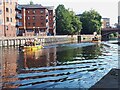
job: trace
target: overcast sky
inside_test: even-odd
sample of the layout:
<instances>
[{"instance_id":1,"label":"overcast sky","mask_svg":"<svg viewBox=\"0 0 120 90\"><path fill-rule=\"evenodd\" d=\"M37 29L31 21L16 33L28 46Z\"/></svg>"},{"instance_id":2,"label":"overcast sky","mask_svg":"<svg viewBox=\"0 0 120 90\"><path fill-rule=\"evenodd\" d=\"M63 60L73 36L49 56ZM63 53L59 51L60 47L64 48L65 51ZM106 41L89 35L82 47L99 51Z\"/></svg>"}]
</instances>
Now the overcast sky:
<instances>
[{"instance_id":1,"label":"overcast sky","mask_svg":"<svg viewBox=\"0 0 120 90\"><path fill-rule=\"evenodd\" d=\"M82 14L85 10L87 11L93 9L95 9L99 14L100 12L100 15L104 18L110 18L110 23L111 25L118 22L117 17L118 19L118 1L120 0L32 0L35 5L36 4L42 4L44 6L54 6L55 8L60 4L62 4L66 7L64 8L68 8L72 10L77 14ZM29 4L29 3L31 0L18 0L19 4Z\"/></svg>"}]
</instances>

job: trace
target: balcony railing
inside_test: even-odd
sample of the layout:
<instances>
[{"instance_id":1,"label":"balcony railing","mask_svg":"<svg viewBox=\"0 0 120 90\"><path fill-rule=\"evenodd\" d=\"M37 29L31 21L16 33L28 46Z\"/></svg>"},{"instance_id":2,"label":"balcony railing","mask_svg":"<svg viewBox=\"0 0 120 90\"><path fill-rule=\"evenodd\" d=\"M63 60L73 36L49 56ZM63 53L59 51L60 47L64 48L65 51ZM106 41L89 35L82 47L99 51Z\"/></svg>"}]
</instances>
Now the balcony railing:
<instances>
[{"instance_id":1,"label":"balcony railing","mask_svg":"<svg viewBox=\"0 0 120 90\"><path fill-rule=\"evenodd\" d=\"M0 10L0 14L2 14L2 10Z\"/></svg>"},{"instance_id":2,"label":"balcony railing","mask_svg":"<svg viewBox=\"0 0 120 90\"><path fill-rule=\"evenodd\" d=\"M46 26L46 29L50 28L48 27L50 26Z\"/></svg>"},{"instance_id":3,"label":"balcony railing","mask_svg":"<svg viewBox=\"0 0 120 90\"><path fill-rule=\"evenodd\" d=\"M22 14L16 14L16 18L18 19L22 19Z\"/></svg>"},{"instance_id":4,"label":"balcony railing","mask_svg":"<svg viewBox=\"0 0 120 90\"><path fill-rule=\"evenodd\" d=\"M15 9L18 10L22 10L22 8L18 5L17 4Z\"/></svg>"},{"instance_id":5,"label":"balcony railing","mask_svg":"<svg viewBox=\"0 0 120 90\"><path fill-rule=\"evenodd\" d=\"M16 27L22 26L22 22L16 22Z\"/></svg>"},{"instance_id":6,"label":"balcony railing","mask_svg":"<svg viewBox=\"0 0 120 90\"><path fill-rule=\"evenodd\" d=\"M48 19L46 19L46 22L48 22Z\"/></svg>"}]
</instances>

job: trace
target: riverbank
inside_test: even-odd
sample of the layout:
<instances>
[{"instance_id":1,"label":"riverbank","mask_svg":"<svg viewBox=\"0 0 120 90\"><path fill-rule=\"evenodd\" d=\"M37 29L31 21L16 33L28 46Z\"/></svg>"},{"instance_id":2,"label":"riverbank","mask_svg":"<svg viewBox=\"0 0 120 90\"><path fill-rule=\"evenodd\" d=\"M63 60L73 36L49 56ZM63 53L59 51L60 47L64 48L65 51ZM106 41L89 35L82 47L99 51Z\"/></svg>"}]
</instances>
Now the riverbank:
<instances>
[{"instance_id":1,"label":"riverbank","mask_svg":"<svg viewBox=\"0 0 120 90\"><path fill-rule=\"evenodd\" d=\"M88 90L92 90L103 89L101 90L106 89L119 89L120 87L120 83L119 78L120 76L119 75L120 69L111 69L109 73L106 75L99 81Z\"/></svg>"},{"instance_id":2,"label":"riverbank","mask_svg":"<svg viewBox=\"0 0 120 90\"><path fill-rule=\"evenodd\" d=\"M41 36L37 37L39 36L24 37L6 37L0 38L0 46L17 46L22 45L29 40L34 40L36 37L40 43L41 42L42 45L45 45L51 43L60 43L73 42L77 41L77 35L70 36L66 35L60 35L58 36Z\"/></svg>"},{"instance_id":3,"label":"riverbank","mask_svg":"<svg viewBox=\"0 0 120 90\"><path fill-rule=\"evenodd\" d=\"M22 37L24 36L20 37L0 37L0 46L15 46L24 45L24 43L30 40L34 40L36 37L38 40L42 45L55 44L67 43L74 42L92 42L92 40L94 37L94 35L58 35L56 36L34 36ZM99 40L101 40L101 35L98 35Z\"/></svg>"}]
</instances>

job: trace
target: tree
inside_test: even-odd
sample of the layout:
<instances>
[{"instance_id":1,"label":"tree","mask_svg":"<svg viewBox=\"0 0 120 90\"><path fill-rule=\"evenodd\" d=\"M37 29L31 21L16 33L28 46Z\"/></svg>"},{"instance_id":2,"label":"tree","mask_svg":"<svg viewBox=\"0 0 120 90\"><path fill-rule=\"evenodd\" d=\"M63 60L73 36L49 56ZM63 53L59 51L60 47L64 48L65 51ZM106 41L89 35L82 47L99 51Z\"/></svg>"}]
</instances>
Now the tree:
<instances>
[{"instance_id":1,"label":"tree","mask_svg":"<svg viewBox=\"0 0 120 90\"><path fill-rule=\"evenodd\" d=\"M33 1L30 1L30 5L33 5L34 4Z\"/></svg>"},{"instance_id":2,"label":"tree","mask_svg":"<svg viewBox=\"0 0 120 90\"><path fill-rule=\"evenodd\" d=\"M72 34L72 35L76 33L76 32L80 32L82 26L80 21L75 15L73 11L69 11L68 9L65 9L64 5L60 5L56 8L55 13L56 11L56 30L57 34L61 35Z\"/></svg>"},{"instance_id":3,"label":"tree","mask_svg":"<svg viewBox=\"0 0 120 90\"><path fill-rule=\"evenodd\" d=\"M70 34L80 33L80 32L82 28L82 24L79 19L72 10L71 12L70 10L70 13L72 18L71 25L72 23L72 28L73 28L70 32Z\"/></svg>"},{"instance_id":4,"label":"tree","mask_svg":"<svg viewBox=\"0 0 120 90\"><path fill-rule=\"evenodd\" d=\"M93 32L97 32L99 35L101 32L101 27L102 23L101 22L101 18L102 18L100 14L94 10L89 10L91 11L87 11L83 12L83 13L80 18L80 20L82 23L82 28L83 26L81 33L82 34L93 34Z\"/></svg>"}]
</instances>

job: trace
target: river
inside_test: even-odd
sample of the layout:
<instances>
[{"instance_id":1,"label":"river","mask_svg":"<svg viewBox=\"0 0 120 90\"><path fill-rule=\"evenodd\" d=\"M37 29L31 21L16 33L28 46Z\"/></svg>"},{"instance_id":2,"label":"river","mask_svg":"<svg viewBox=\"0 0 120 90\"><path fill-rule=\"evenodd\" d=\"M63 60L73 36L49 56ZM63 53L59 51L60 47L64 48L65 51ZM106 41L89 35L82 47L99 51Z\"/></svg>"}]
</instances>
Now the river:
<instances>
[{"instance_id":1,"label":"river","mask_svg":"<svg viewBox=\"0 0 120 90\"><path fill-rule=\"evenodd\" d=\"M4 88L39 88L43 89L56 88L89 88L102 78L105 75L113 68L118 68L118 45L116 44L112 44L108 42L101 42L105 44L87 43L78 43L62 44L46 46L42 49L38 51L32 52L20 52L18 51L18 47L6 47L0 48L0 52L1 68L0 67L1 73L1 78L0 76L1 82L1 87Z\"/></svg>"}]
</instances>

